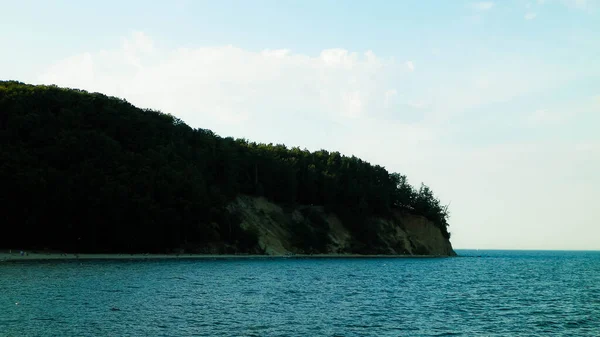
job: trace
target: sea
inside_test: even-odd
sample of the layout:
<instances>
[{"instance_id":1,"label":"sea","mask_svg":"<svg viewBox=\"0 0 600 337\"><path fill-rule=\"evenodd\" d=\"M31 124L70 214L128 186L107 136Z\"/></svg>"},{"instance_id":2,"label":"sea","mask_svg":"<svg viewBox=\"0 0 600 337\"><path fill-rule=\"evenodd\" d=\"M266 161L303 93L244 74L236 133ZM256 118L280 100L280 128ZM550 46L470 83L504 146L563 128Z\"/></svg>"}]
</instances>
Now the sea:
<instances>
[{"instance_id":1,"label":"sea","mask_svg":"<svg viewBox=\"0 0 600 337\"><path fill-rule=\"evenodd\" d=\"M600 336L600 251L523 251L457 250L458 258L237 258L227 259L42 261L0 262L0 336Z\"/></svg>"}]
</instances>

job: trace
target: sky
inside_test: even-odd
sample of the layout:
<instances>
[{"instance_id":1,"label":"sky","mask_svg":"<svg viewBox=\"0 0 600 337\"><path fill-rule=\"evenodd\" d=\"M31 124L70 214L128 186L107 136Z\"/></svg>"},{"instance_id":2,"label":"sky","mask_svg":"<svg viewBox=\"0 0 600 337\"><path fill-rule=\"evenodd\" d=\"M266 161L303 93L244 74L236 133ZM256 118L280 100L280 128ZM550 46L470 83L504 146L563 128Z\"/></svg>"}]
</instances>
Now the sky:
<instances>
[{"instance_id":1,"label":"sky","mask_svg":"<svg viewBox=\"0 0 600 337\"><path fill-rule=\"evenodd\" d=\"M444 204L449 204L451 241L455 249L600 249L600 0L406 1L255 0L89 1L0 0L0 80L14 80L34 84L53 84L121 97L137 106L173 114L195 128L210 129L220 135L316 150L325 149L355 156L405 175L414 187L426 183Z\"/></svg>"}]
</instances>

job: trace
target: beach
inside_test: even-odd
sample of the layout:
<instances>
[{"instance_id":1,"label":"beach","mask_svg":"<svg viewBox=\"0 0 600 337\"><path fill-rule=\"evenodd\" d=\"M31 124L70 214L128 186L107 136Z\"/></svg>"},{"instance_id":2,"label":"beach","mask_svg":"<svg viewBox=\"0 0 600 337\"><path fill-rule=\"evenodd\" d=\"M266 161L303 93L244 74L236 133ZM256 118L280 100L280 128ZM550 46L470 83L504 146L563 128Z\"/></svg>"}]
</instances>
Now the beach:
<instances>
[{"instance_id":1,"label":"beach","mask_svg":"<svg viewBox=\"0 0 600 337\"><path fill-rule=\"evenodd\" d=\"M0 262L34 261L57 260L141 260L164 259L204 259L208 260L221 259L272 259L295 258L417 258L438 257L429 255L371 255L349 254L306 254L274 255L226 254L221 255L217 254L114 254L80 254L52 252L28 252L26 250L22 256L19 251L0 251Z\"/></svg>"}]
</instances>

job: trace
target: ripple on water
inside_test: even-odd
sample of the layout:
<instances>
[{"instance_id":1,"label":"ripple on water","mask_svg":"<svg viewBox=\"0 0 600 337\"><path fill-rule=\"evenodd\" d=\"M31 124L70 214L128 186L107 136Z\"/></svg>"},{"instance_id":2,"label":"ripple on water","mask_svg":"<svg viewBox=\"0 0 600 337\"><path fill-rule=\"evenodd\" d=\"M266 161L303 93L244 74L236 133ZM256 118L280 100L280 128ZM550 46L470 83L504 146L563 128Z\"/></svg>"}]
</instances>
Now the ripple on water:
<instances>
[{"instance_id":1,"label":"ripple on water","mask_svg":"<svg viewBox=\"0 0 600 337\"><path fill-rule=\"evenodd\" d=\"M447 259L293 259L196 261L192 260L136 261L100 261L20 263L0 264L0 323L2 334L20 336L87 335L266 336L293 335L308 336L504 336L508 335L531 336L593 336L600 322L600 253L548 252L480 252L481 258L469 258L469 252L462 252L463 257Z\"/></svg>"}]
</instances>

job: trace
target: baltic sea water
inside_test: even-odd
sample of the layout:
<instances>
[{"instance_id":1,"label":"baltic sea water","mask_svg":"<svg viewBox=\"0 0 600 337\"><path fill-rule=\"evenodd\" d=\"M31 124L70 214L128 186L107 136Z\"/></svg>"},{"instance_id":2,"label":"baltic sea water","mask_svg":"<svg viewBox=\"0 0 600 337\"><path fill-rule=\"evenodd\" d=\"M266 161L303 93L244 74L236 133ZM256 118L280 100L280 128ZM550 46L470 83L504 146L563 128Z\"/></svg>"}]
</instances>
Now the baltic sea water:
<instances>
[{"instance_id":1,"label":"baltic sea water","mask_svg":"<svg viewBox=\"0 0 600 337\"><path fill-rule=\"evenodd\" d=\"M457 250L458 258L336 258L189 260L135 260L8 262L0 263L0 336L600 336L600 252L532 251L481 251Z\"/></svg>"}]
</instances>

